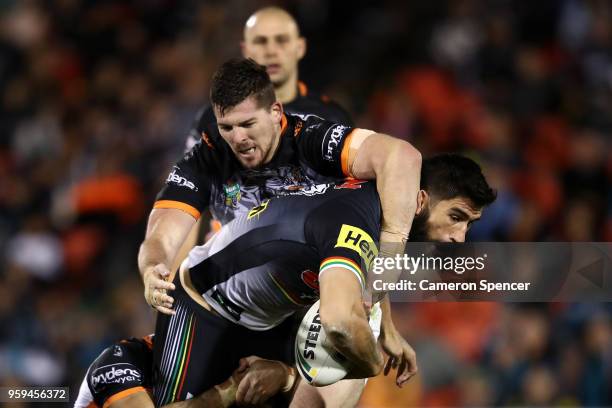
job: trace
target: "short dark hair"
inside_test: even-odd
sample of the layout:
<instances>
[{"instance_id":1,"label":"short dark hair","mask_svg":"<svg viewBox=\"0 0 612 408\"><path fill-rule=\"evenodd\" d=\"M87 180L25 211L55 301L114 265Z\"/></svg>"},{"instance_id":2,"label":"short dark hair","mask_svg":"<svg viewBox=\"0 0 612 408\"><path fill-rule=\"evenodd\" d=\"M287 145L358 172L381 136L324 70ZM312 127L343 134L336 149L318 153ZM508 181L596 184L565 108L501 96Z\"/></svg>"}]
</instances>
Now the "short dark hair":
<instances>
[{"instance_id":1,"label":"short dark hair","mask_svg":"<svg viewBox=\"0 0 612 408\"><path fill-rule=\"evenodd\" d=\"M239 58L234 58L224 63L214 74L212 80L210 94L211 104L218 109L222 116L227 110L236 106L251 96L254 96L259 107L264 107L268 109L276 100L274 88L265 67L258 64L251 59Z\"/></svg>"},{"instance_id":2,"label":"short dark hair","mask_svg":"<svg viewBox=\"0 0 612 408\"><path fill-rule=\"evenodd\" d=\"M460 197L468 198L476 207L481 208L491 204L496 198L496 193L488 184L479 165L473 160L458 154L444 153L423 160L421 175L421 188L434 198L444 200Z\"/></svg>"}]
</instances>

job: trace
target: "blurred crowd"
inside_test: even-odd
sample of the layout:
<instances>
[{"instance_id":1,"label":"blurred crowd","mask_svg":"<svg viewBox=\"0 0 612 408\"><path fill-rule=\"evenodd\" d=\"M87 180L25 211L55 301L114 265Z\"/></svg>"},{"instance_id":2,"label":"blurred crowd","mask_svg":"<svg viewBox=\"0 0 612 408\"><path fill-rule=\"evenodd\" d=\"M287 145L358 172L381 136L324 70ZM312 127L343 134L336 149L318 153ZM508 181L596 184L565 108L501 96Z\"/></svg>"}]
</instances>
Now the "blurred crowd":
<instances>
[{"instance_id":1,"label":"blurred crowd","mask_svg":"<svg viewBox=\"0 0 612 408\"><path fill-rule=\"evenodd\" d=\"M207 102L209 78L220 63L238 54L243 23L250 13L269 2L144 0L124 1L52 0L0 1L0 366L0 385L68 385L75 396L89 362L109 343L123 337L146 335L153 330L154 314L145 303L135 259L148 212L171 164L182 154L187 133L198 110ZM606 0L522 1L357 1L352 3L303 0L277 3L293 13L310 45L299 74L312 88L323 90L352 113L358 125L407 139L426 155L442 151L460 151L481 162L490 183L498 189L498 199L468 236L479 241L612 241L612 4ZM418 352L421 374L400 392L381 379L370 382L362 407L390 406L587 405L612 405L612 307L604 304L509 305L485 303L394 304L396 321Z\"/></svg>"}]
</instances>

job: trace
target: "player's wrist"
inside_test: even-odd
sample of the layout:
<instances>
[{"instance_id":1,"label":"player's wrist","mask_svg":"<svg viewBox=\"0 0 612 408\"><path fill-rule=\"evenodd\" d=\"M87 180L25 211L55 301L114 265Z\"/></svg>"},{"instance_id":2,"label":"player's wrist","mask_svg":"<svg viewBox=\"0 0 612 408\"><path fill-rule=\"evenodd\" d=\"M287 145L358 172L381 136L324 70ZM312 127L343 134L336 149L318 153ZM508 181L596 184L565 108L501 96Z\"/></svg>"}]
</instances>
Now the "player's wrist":
<instances>
[{"instance_id":1,"label":"player's wrist","mask_svg":"<svg viewBox=\"0 0 612 408\"><path fill-rule=\"evenodd\" d=\"M155 269L156 265L149 265L144 268L143 268L142 272L143 280L145 280L145 281L153 275L157 274Z\"/></svg>"},{"instance_id":2,"label":"player's wrist","mask_svg":"<svg viewBox=\"0 0 612 408\"><path fill-rule=\"evenodd\" d=\"M283 369L285 373L285 382L282 388L281 387L281 392L286 393L290 392L293 388L295 384L297 378L295 368L287 365L279 361L277 361Z\"/></svg>"},{"instance_id":3,"label":"player's wrist","mask_svg":"<svg viewBox=\"0 0 612 408\"><path fill-rule=\"evenodd\" d=\"M230 376L226 381L220 384L214 386L214 388L217 392L224 407L228 407L235 403L237 387L237 383L233 376Z\"/></svg>"}]
</instances>

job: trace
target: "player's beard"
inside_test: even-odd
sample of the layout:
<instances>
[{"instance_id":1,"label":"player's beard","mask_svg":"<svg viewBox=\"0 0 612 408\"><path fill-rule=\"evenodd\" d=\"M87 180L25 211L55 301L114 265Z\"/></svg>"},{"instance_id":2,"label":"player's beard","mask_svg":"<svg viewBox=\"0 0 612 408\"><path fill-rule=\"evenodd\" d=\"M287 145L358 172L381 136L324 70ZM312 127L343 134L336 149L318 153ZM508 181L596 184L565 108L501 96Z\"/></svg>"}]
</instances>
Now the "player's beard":
<instances>
[{"instance_id":1,"label":"player's beard","mask_svg":"<svg viewBox=\"0 0 612 408\"><path fill-rule=\"evenodd\" d=\"M432 240L428 237L427 225L430 216L430 212L428 208L423 208L420 214L416 215L414 217L408 241L411 242L427 242Z\"/></svg>"}]
</instances>

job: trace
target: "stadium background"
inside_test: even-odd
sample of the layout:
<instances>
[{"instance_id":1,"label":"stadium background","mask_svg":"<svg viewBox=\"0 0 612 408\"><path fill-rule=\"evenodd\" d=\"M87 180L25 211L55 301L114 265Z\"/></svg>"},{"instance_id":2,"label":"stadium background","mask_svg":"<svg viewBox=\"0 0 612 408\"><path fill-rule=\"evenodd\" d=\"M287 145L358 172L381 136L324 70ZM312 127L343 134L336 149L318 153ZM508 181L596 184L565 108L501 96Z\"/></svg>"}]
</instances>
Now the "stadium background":
<instances>
[{"instance_id":1,"label":"stadium background","mask_svg":"<svg viewBox=\"0 0 612 408\"><path fill-rule=\"evenodd\" d=\"M146 215L171 163L180 155L187 131L198 108L207 102L208 81L217 64L238 54L243 21L264 2L142 0L138 1L0 1L0 385L69 385L74 399L87 366L103 348L120 337L142 335L152 331L154 315L144 302L136 264L137 248L143 236ZM471 240L534 241L612 241L612 4L606 1L354 1L350 3L307 0L275 3L294 13L310 46L301 66L301 78L314 89L323 90L352 113L358 125L408 139L426 154L442 151L461 151L480 161L500 197L470 233ZM398 393L391 382L371 381L361 407L389 406L589 405L612 405L612 340L609 304L445 304L395 304L396 323L418 352L420 375Z\"/></svg>"}]
</instances>

